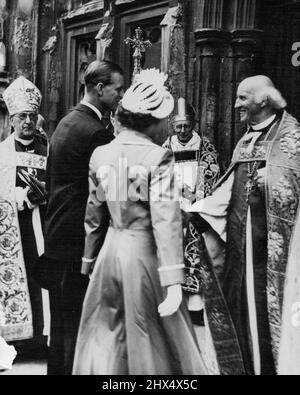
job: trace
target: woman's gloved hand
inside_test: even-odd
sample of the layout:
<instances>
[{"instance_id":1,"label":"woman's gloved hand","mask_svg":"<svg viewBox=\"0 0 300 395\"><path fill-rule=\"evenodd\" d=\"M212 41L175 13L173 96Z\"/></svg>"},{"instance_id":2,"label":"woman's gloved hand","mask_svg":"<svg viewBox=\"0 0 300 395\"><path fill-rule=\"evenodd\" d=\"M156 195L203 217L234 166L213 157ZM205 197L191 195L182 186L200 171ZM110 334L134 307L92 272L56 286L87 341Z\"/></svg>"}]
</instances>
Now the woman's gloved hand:
<instances>
[{"instance_id":1,"label":"woman's gloved hand","mask_svg":"<svg viewBox=\"0 0 300 395\"><path fill-rule=\"evenodd\" d=\"M183 300L183 295L182 286L180 284L168 287L167 296L167 297L164 302L160 305L158 311L161 317L169 317L176 313L180 307Z\"/></svg>"}]
</instances>

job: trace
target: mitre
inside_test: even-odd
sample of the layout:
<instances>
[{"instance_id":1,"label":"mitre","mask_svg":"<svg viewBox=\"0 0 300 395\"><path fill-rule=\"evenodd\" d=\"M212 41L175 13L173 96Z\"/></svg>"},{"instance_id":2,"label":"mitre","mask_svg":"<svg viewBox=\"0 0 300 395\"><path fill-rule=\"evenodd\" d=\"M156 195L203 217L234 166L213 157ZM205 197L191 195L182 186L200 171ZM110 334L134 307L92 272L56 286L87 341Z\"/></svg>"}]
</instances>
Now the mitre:
<instances>
[{"instance_id":1,"label":"mitre","mask_svg":"<svg viewBox=\"0 0 300 395\"><path fill-rule=\"evenodd\" d=\"M10 116L20 113L27 112L39 113L39 109L41 104L42 97L41 93L37 87L33 83L27 79L25 77L21 76L14 81L5 91L3 94L3 98L5 102Z\"/></svg>"}]
</instances>

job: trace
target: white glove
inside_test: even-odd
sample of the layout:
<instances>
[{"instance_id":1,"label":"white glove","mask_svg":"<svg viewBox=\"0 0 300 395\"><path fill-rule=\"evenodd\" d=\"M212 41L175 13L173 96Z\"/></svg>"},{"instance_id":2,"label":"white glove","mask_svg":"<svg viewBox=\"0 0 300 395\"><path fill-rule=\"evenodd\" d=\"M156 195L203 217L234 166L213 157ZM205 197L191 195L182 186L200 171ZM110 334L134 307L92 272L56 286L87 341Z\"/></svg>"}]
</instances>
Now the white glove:
<instances>
[{"instance_id":1,"label":"white glove","mask_svg":"<svg viewBox=\"0 0 300 395\"><path fill-rule=\"evenodd\" d=\"M183 298L182 286L180 284L168 287L168 290L167 297L164 302L160 305L158 311L161 317L167 317L171 316L176 313L181 305Z\"/></svg>"},{"instance_id":2,"label":"white glove","mask_svg":"<svg viewBox=\"0 0 300 395\"><path fill-rule=\"evenodd\" d=\"M28 198L28 192L30 188L28 187L27 187L24 189L20 187L17 187L16 190L16 199L17 207L18 211L24 211L25 207L24 206L25 202L30 210L33 210L36 206L32 204L31 203Z\"/></svg>"},{"instance_id":3,"label":"white glove","mask_svg":"<svg viewBox=\"0 0 300 395\"><path fill-rule=\"evenodd\" d=\"M0 370L10 370L12 369L12 365L17 355L17 353L14 347L12 346L8 346L4 339L0 336Z\"/></svg>"},{"instance_id":4,"label":"white glove","mask_svg":"<svg viewBox=\"0 0 300 395\"><path fill-rule=\"evenodd\" d=\"M28 190L29 192L29 187L27 187L24 189L20 187L16 187L16 199L17 207L18 211L24 211L25 207L24 208L24 203L28 200L27 198Z\"/></svg>"}]
</instances>

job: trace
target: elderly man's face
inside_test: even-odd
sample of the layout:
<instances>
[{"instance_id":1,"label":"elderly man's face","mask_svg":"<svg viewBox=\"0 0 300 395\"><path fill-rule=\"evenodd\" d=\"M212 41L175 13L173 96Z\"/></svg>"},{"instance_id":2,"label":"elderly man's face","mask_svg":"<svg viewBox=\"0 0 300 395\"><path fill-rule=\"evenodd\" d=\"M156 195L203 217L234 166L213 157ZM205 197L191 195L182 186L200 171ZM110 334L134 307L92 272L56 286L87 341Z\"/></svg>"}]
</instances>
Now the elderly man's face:
<instances>
[{"instance_id":1,"label":"elderly man's face","mask_svg":"<svg viewBox=\"0 0 300 395\"><path fill-rule=\"evenodd\" d=\"M246 123L253 124L257 123L257 117L261 114L262 110L261 103L257 103L257 96L258 92L254 89L252 89L247 85L242 83L238 88L237 97L235 108L238 110L241 121Z\"/></svg>"},{"instance_id":2,"label":"elderly man's face","mask_svg":"<svg viewBox=\"0 0 300 395\"><path fill-rule=\"evenodd\" d=\"M193 133L194 123L189 121L173 121L173 128L178 137L178 140L182 143L187 143L192 139L193 135Z\"/></svg>"},{"instance_id":3,"label":"elderly man's face","mask_svg":"<svg viewBox=\"0 0 300 395\"><path fill-rule=\"evenodd\" d=\"M36 127L38 118L38 114L31 112L23 112L25 113L21 113L14 115L11 119L11 123L13 127L17 137L24 140L32 140L36 132Z\"/></svg>"}]
</instances>

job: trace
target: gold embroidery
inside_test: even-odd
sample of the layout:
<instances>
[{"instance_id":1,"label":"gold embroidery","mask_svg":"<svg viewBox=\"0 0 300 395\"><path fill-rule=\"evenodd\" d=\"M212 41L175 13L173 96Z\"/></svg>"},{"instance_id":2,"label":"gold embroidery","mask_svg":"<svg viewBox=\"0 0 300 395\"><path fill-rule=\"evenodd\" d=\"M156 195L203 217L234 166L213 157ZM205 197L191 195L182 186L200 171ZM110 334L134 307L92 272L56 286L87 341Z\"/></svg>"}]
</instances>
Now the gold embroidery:
<instances>
[{"instance_id":1,"label":"gold embroidery","mask_svg":"<svg viewBox=\"0 0 300 395\"><path fill-rule=\"evenodd\" d=\"M16 154L17 158L17 166L22 167L29 167L38 169L42 170L46 170L47 160L48 159L44 156L38 155L30 153L17 152Z\"/></svg>"},{"instance_id":2,"label":"gold embroidery","mask_svg":"<svg viewBox=\"0 0 300 395\"><path fill-rule=\"evenodd\" d=\"M280 149L285 153L288 155L289 159L291 159L297 155L300 154L300 134L299 130L296 130L291 132L284 137L280 140Z\"/></svg>"},{"instance_id":3,"label":"gold embroidery","mask_svg":"<svg viewBox=\"0 0 300 395\"><path fill-rule=\"evenodd\" d=\"M245 160L265 160L267 152L265 148L261 146L257 147L256 147L251 151L253 152L249 152L247 148L241 148L239 154L239 159L240 161Z\"/></svg>"},{"instance_id":4,"label":"gold embroidery","mask_svg":"<svg viewBox=\"0 0 300 395\"><path fill-rule=\"evenodd\" d=\"M24 267L20 241L17 226L17 215L15 209L12 204L8 201L0 199L0 219L1 223L0 230L0 303L1 308L0 321L0 331L2 335L7 341L11 341L28 338L32 336L32 314L27 285L26 272Z\"/></svg>"}]
</instances>

